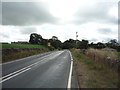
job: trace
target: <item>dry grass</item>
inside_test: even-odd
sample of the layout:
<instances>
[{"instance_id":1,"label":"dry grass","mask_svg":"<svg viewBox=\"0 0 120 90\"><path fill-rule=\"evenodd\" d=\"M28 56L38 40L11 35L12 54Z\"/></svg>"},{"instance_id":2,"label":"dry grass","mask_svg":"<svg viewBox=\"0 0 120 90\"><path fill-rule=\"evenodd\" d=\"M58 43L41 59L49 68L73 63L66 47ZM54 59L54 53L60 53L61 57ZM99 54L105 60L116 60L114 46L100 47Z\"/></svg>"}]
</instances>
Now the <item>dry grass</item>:
<instances>
[{"instance_id":1,"label":"dry grass","mask_svg":"<svg viewBox=\"0 0 120 90\"><path fill-rule=\"evenodd\" d=\"M113 51L110 49L94 49L90 48L86 51L85 55L87 55L90 59L95 61L96 62L102 63L110 67L115 68L115 70L118 70L119 66L120 56L120 52L114 51Z\"/></svg>"},{"instance_id":2,"label":"dry grass","mask_svg":"<svg viewBox=\"0 0 120 90\"><path fill-rule=\"evenodd\" d=\"M3 55L2 57L2 61L3 63L6 62L18 59L30 56L38 54L45 52L46 52L50 51L47 49L45 50L39 51L33 50L29 51L25 51L14 53L12 53L8 55Z\"/></svg>"},{"instance_id":3,"label":"dry grass","mask_svg":"<svg viewBox=\"0 0 120 90\"><path fill-rule=\"evenodd\" d=\"M108 57L109 57L113 60L119 59L118 54L120 54L116 51L110 51L102 49L101 50L89 48L90 49L88 49L86 54L91 58L95 60L104 60Z\"/></svg>"},{"instance_id":4,"label":"dry grass","mask_svg":"<svg viewBox=\"0 0 120 90\"><path fill-rule=\"evenodd\" d=\"M79 84L81 88L117 88L118 86L118 81L119 83L118 76L118 72L117 72L113 69L109 67L104 64L97 62L96 62L80 52L80 50L73 49L72 51L71 49L75 62L75 67L79 81ZM105 56L105 54L101 54L101 55L102 56L102 55ZM103 58L103 57L99 57L99 58Z\"/></svg>"}]
</instances>

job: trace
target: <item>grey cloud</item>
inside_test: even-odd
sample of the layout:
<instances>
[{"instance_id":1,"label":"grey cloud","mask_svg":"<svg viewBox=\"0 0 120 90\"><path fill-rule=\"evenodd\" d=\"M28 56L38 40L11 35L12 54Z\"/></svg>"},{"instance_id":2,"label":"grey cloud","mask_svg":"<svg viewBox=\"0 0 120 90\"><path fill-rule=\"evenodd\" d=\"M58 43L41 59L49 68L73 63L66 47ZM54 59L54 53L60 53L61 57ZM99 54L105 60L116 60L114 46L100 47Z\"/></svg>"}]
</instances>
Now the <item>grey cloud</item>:
<instances>
[{"instance_id":1,"label":"grey cloud","mask_svg":"<svg viewBox=\"0 0 120 90\"><path fill-rule=\"evenodd\" d=\"M25 25L37 25L45 23L57 23L57 19L52 16L44 5L43 3L27 2L2 2L2 24L5 25L16 25L20 26Z\"/></svg>"},{"instance_id":2,"label":"grey cloud","mask_svg":"<svg viewBox=\"0 0 120 90\"><path fill-rule=\"evenodd\" d=\"M0 25L2 25L2 3L0 1Z\"/></svg>"},{"instance_id":3,"label":"grey cloud","mask_svg":"<svg viewBox=\"0 0 120 90\"><path fill-rule=\"evenodd\" d=\"M28 28L24 28L20 29L21 34L30 34L37 31L35 27L26 27Z\"/></svg>"},{"instance_id":4,"label":"grey cloud","mask_svg":"<svg viewBox=\"0 0 120 90\"><path fill-rule=\"evenodd\" d=\"M109 15L108 14L109 9L114 6L115 6L115 3L109 2L104 2L100 3L96 3L95 5L86 7L78 10L79 11L75 14L76 20L75 18L73 22L77 24L81 24L89 22L105 23L107 23L118 24L118 20L115 18Z\"/></svg>"},{"instance_id":5,"label":"grey cloud","mask_svg":"<svg viewBox=\"0 0 120 90\"><path fill-rule=\"evenodd\" d=\"M101 38L101 39L103 42L104 43L108 42L113 39L115 38ZM99 42L100 38L96 38L98 39L95 38L91 39L88 41L96 43Z\"/></svg>"},{"instance_id":6,"label":"grey cloud","mask_svg":"<svg viewBox=\"0 0 120 90\"><path fill-rule=\"evenodd\" d=\"M108 28L102 28L98 29L98 32L102 34L108 34L112 33L112 30Z\"/></svg>"},{"instance_id":7,"label":"grey cloud","mask_svg":"<svg viewBox=\"0 0 120 90\"><path fill-rule=\"evenodd\" d=\"M105 43L106 42L109 42L111 40L116 39L114 38L104 38Z\"/></svg>"},{"instance_id":8,"label":"grey cloud","mask_svg":"<svg viewBox=\"0 0 120 90\"><path fill-rule=\"evenodd\" d=\"M118 23L120 26L120 2L119 0L118 7Z\"/></svg>"},{"instance_id":9,"label":"grey cloud","mask_svg":"<svg viewBox=\"0 0 120 90\"><path fill-rule=\"evenodd\" d=\"M9 38L9 35L6 33L7 34L3 33L0 32L1 39L2 38Z\"/></svg>"},{"instance_id":10,"label":"grey cloud","mask_svg":"<svg viewBox=\"0 0 120 90\"><path fill-rule=\"evenodd\" d=\"M89 40L91 42L95 42L99 40L94 38Z\"/></svg>"},{"instance_id":11,"label":"grey cloud","mask_svg":"<svg viewBox=\"0 0 120 90\"><path fill-rule=\"evenodd\" d=\"M118 27L118 41L120 45L120 24Z\"/></svg>"}]
</instances>

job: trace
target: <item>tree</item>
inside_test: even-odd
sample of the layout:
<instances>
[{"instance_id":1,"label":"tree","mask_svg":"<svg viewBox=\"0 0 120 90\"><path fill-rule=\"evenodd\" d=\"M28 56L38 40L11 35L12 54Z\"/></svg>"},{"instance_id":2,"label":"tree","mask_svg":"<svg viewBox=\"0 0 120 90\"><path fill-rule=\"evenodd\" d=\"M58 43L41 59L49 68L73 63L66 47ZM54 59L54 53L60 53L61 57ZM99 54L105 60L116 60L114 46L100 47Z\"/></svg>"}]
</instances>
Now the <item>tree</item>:
<instances>
[{"instance_id":1,"label":"tree","mask_svg":"<svg viewBox=\"0 0 120 90\"><path fill-rule=\"evenodd\" d=\"M76 46L76 40L70 39L68 40L67 40L63 43L62 48L65 49L75 48Z\"/></svg>"},{"instance_id":2,"label":"tree","mask_svg":"<svg viewBox=\"0 0 120 90\"><path fill-rule=\"evenodd\" d=\"M68 49L72 48L72 44L66 41L65 41L62 46L63 49Z\"/></svg>"},{"instance_id":3,"label":"tree","mask_svg":"<svg viewBox=\"0 0 120 90\"><path fill-rule=\"evenodd\" d=\"M29 42L32 44L41 44L42 40L43 40L42 36L36 33L32 33L30 36L30 38Z\"/></svg>"},{"instance_id":4,"label":"tree","mask_svg":"<svg viewBox=\"0 0 120 90\"><path fill-rule=\"evenodd\" d=\"M97 44L97 49L101 49L106 47L105 46L103 43L99 42Z\"/></svg>"},{"instance_id":5,"label":"tree","mask_svg":"<svg viewBox=\"0 0 120 90\"><path fill-rule=\"evenodd\" d=\"M58 40L58 37L54 36L52 36L52 40Z\"/></svg>"},{"instance_id":6,"label":"tree","mask_svg":"<svg viewBox=\"0 0 120 90\"><path fill-rule=\"evenodd\" d=\"M89 47L97 49L97 44L94 44L92 41L89 45Z\"/></svg>"},{"instance_id":7,"label":"tree","mask_svg":"<svg viewBox=\"0 0 120 90\"><path fill-rule=\"evenodd\" d=\"M87 49L88 47L88 40L81 40L83 41L79 41L78 44L78 48L81 49Z\"/></svg>"},{"instance_id":8,"label":"tree","mask_svg":"<svg viewBox=\"0 0 120 90\"><path fill-rule=\"evenodd\" d=\"M47 46L48 44L48 39L42 39L41 44L42 45L43 45Z\"/></svg>"},{"instance_id":9,"label":"tree","mask_svg":"<svg viewBox=\"0 0 120 90\"><path fill-rule=\"evenodd\" d=\"M117 51L120 52L120 46L117 46Z\"/></svg>"},{"instance_id":10,"label":"tree","mask_svg":"<svg viewBox=\"0 0 120 90\"><path fill-rule=\"evenodd\" d=\"M51 45L57 49L63 48L62 47L62 42L60 40L56 40L52 42Z\"/></svg>"},{"instance_id":11,"label":"tree","mask_svg":"<svg viewBox=\"0 0 120 90\"><path fill-rule=\"evenodd\" d=\"M47 41L51 43L51 47L52 46L57 49L63 48L62 47L62 42L59 40L58 39L56 36L52 36L52 38Z\"/></svg>"},{"instance_id":12,"label":"tree","mask_svg":"<svg viewBox=\"0 0 120 90\"><path fill-rule=\"evenodd\" d=\"M119 45L120 44L118 44L116 39L112 39L114 40L111 40L107 43L106 44L107 47L116 49Z\"/></svg>"}]
</instances>

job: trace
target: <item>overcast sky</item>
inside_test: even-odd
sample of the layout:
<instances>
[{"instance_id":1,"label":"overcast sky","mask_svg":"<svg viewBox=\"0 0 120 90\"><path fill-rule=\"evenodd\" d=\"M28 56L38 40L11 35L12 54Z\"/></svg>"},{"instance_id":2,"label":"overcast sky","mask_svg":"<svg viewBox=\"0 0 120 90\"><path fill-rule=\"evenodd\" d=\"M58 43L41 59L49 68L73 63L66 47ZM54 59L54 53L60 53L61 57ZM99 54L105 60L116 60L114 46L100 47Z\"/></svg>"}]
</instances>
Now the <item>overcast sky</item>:
<instances>
[{"instance_id":1,"label":"overcast sky","mask_svg":"<svg viewBox=\"0 0 120 90\"><path fill-rule=\"evenodd\" d=\"M118 2L119 0L68 0L34 0L34 2L29 0L2 0L2 4L0 4L0 7L2 7L2 12L0 13L0 17L2 13L2 25L0 25L0 42L4 42L23 41L29 41L29 37L31 33L36 33L40 34L44 38L49 39L53 36L57 36L59 40L64 41L71 38L71 39L75 39L75 35L77 31L78 33L78 38L79 40L86 39L90 41L91 42L107 42L112 39L117 39L118 41Z\"/></svg>"}]
</instances>

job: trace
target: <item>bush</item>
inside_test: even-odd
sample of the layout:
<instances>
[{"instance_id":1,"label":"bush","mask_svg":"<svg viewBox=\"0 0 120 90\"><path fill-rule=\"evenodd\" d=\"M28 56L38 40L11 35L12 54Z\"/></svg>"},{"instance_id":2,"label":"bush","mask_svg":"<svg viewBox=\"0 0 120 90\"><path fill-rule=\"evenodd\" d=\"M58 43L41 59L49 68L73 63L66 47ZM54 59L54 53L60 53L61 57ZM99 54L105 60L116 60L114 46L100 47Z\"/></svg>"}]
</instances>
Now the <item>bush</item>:
<instances>
[{"instance_id":1,"label":"bush","mask_svg":"<svg viewBox=\"0 0 120 90\"><path fill-rule=\"evenodd\" d=\"M50 46L47 48L51 51L55 49L54 47Z\"/></svg>"}]
</instances>

